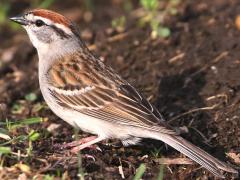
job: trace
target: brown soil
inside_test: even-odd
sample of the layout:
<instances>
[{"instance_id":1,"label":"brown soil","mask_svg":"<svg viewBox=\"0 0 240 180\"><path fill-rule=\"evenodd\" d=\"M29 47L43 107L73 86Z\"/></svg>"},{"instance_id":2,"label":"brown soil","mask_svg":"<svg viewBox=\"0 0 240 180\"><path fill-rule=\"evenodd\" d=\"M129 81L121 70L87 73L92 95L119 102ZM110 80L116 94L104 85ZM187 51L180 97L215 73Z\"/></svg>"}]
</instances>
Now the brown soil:
<instances>
[{"instance_id":1,"label":"brown soil","mask_svg":"<svg viewBox=\"0 0 240 180\"><path fill-rule=\"evenodd\" d=\"M134 25L133 19L129 18L125 36L111 42L111 37L118 35L114 33L107 33L112 19L124 13L117 1L107 1L103 3L96 3L91 22L84 21L84 7L78 4L82 11L78 12L74 1L69 1L68 5L57 3L53 7L78 23L82 32L88 32L91 37L81 34L88 45L94 44L93 52L106 60L105 62L111 66L144 94L145 94L171 124L186 131L183 136L221 160L233 163L236 168L239 164L230 158L224 158L226 153L232 152L238 154L240 153L240 70L240 31L236 28L235 19L240 12L240 1L236 0L191 0L182 2L179 16L169 18L167 24L172 32L169 39L150 40L150 29L146 28L140 29ZM7 118L12 121L39 116L49 119L45 122L30 127L42 134L46 134L46 129L51 124L55 123L61 126L52 133L48 133L33 144L33 157L29 159L21 157L21 161L31 166L31 170L36 173L57 175L67 172L69 177L76 179L79 168L77 156L69 156L68 152L57 148L56 144L72 141L73 129L67 124L53 114L50 109L45 108L41 111L35 112L32 108L38 103L44 103L38 86L37 69L37 56L24 31L12 33L6 26L0 29L0 59L6 51L13 54L11 60L1 62L0 71L0 100L2 113L0 114L2 119ZM87 173L86 179L121 179L118 166L122 165L124 174L127 179L132 179L136 170L142 162L148 167L142 179L155 179L158 175L160 166L156 161L156 149L160 149L160 157L176 158L182 156L172 148L167 148L161 143L149 140L137 147L122 147L122 145L116 144L117 140L98 143L103 152L87 149L82 151L82 170ZM198 165L171 165L165 166L164 179L214 179L213 175ZM12 113L11 108L17 102L21 102L24 107L23 111L19 114ZM38 95L37 101L29 102L24 100L24 96L32 91ZM12 144L12 151L25 150L29 143L22 143ZM9 156L4 160L4 165L10 167L19 161ZM21 8L11 10L11 14L17 14L29 5L23 3ZM15 136L28 132L28 127L15 131ZM85 156L86 154L94 156L95 161ZM89 135L83 132L78 132L81 137ZM228 179L234 178L231 174L227 174Z\"/></svg>"}]
</instances>

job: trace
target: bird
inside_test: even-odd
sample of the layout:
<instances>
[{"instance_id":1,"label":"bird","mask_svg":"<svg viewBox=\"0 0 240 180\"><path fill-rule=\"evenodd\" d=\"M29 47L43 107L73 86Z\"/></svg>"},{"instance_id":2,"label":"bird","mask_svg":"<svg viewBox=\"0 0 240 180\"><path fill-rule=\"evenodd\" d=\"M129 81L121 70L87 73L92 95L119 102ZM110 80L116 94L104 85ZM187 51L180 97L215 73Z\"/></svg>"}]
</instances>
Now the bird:
<instances>
[{"instance_id":1,"label":"bird","mask_svg":"<svg viewBox=\"0 0 240 180\"><path fill-rule=\"evenodd\" d=\"M171 127L156 108L139 92L129 83L125 80L114 70L108 66L89 50L86 45L81 39L77 25L66 17L56 12L45 9L34 9L17 16L9 19L21 25L26 31L34 47L36 48L39 60L38 63L38 74L40 89L44 99L52 111L59 117L74 127L94 135L83 140L74 148L75 152L81 150L103 140L110 139L120 139L124 146L132 145L137 143L144 138L148 138L162 141L185 155L205 168L218 177L224 178L223 171L237 174L239 172L227 164L217 159L203 150L184 139Z\"/></svg>"}]
</instances>

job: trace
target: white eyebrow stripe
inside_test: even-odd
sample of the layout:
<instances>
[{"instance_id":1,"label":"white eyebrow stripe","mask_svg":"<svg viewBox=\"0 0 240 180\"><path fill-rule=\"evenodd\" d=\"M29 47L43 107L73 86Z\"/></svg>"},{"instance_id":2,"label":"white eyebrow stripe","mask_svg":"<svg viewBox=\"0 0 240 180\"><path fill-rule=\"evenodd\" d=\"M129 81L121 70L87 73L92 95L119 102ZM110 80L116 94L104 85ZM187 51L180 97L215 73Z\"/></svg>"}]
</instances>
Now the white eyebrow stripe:
<instances>
[{"instance_id":1,"label":"white eyebrow stripe","mask_svg":"<svg viewBox=\"0 0 240 180\"><path fill-rule=\"evenodd\" d=\"M72 33L71 29L62 24L56 23L55 26L60 29L61 29L67 34L72 34Z\"/></svg>"}]
</instances>

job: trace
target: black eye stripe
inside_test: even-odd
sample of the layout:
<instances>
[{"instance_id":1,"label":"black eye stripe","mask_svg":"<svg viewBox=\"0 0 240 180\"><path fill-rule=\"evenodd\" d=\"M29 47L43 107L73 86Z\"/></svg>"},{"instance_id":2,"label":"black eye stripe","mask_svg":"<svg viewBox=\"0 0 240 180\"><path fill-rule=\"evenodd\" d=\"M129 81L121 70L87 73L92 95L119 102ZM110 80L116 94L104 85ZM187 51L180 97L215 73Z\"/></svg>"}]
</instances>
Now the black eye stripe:
<instances>
[{"instance_id":1,"label":"black eye stripe","mask_svg":"<svg viewBox=\"0 0 240 180\"><path fill-rule=\"evenodd\" d=\"M54 25L49 25L61 38L62 39L66 38L70 38L71 36L63 31L63 30L59 28Z\"/></svg>"}]
</instances>

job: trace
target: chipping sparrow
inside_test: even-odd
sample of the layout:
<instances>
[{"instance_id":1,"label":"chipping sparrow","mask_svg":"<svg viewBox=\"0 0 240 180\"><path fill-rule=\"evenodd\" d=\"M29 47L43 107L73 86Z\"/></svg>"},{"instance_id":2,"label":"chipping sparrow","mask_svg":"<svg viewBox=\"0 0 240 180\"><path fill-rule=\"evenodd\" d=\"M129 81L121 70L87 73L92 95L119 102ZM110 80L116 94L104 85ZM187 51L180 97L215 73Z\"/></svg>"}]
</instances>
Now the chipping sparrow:
<instances>
[{"instance_id":1,"label":"chipping sparrow","mask_svg":"<svg viewBox=\"0 0 240 180\"><path fill-rule=\"evenodd\" d=\"M63 16L51 11L42 9L38 9L26 13L21 16L10 18L14 21L22 25L26 30L32 43L37 50L39 58L39 79L41 91L45 100L54 113L73 126L98 136L90 138L83 144L75 147L75 151L80 150L108 138L117 138L121 140L124 145L134 144L143 138L150 138L160 140L166 143L198 163L219 177L225 177L221 174L221 170L233 173L237 173L237 171L226 164L218 160L204 151L182 138L166 123L161 115L156 108L149 103L139 92L126 81L121 78L117 73L109 67L105 65L96 57L92 54L81 40L76 26L69 20Z\"/></svg>"}]
</instances>

